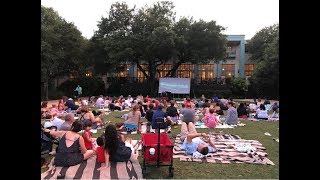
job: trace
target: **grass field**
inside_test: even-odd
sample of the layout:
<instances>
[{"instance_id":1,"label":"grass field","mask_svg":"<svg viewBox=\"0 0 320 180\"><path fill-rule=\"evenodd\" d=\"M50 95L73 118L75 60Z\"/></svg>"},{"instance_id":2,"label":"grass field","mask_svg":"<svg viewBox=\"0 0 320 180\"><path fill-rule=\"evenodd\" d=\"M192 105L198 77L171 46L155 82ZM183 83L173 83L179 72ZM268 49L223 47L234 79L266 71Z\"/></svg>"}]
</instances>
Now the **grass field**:
<instances>
[{"instance_id":1,"label":"grass field","mask_svg":"<svg viewBox=\"0 0 320 180\"><path fill-rule=\"evenodd\" d=\"M273 140L272 138L279 138L279 121L275 122L265 121L240 121L247 125L243 127L237 127L234 129L197 129L198 132L207 132L222 131L226 134L230 134L239 135L242 139L257 140L265 147L268 154L268 158L275 164L274 166L268 165L244 164L222 164L208 163L186 162L182 162L175 158L173 163L174 169L174 178L185 179L189 178L194 179L260 179L279 179L279 143ZM147 171L146 178L157 179L169 178L168 167L162 167L158 168L154 167L147 167ZM123 120L117 117L129 112L113 112L103 117L105 121L110 121L113 123L122 122ZM168 135L174 142L176 135L180 133L180 126L177 128L172 128L172 132ZM141 133L136 135L126 135L126 137L130 137L133 139L141 139ZM95 134L93 134L93 137L98 137L105 131L102 129ZM139 161L142 167L143 158L140 152ZM272 136L267 136L263 134L268 131ZM47 154L46 159L50 161L51 156ZM48 169L46 168L41 170L43 172Z\"/></svg>"}]
</instances>

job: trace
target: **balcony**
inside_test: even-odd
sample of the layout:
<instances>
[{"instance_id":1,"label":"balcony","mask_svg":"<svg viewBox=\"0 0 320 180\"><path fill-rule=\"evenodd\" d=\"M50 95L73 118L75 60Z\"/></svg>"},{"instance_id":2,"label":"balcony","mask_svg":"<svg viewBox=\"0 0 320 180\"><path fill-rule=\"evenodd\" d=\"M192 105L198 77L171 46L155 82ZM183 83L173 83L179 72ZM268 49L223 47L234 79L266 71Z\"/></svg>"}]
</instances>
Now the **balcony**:
<instances>
[{"instance_id":1,"label":"balcony","mask_svg":"<svg viewBox=\"0 0 320 180\"><path fill-rule=\"evenodd\" d=\"M236 56L236 51L228 51L227 53L229 58L235 58Z\"/></svg>"}]
</instances>

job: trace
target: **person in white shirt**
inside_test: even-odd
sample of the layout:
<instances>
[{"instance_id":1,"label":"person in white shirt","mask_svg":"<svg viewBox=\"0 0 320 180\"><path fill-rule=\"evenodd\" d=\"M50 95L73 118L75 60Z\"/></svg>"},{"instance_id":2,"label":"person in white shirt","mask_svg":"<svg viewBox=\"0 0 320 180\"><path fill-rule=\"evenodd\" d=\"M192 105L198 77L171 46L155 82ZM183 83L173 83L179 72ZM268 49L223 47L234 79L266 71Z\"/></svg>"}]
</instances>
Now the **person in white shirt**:
<instances>
[{"instance_id":1,"label":"person in white shirt","mask_svg":"<svg viewBox=\"0 0 320 180\"><path fill-rule=\"evenodd\" d=\"M97 107L103 107L104 105L104 100L102 95L99 95L101 96L97 99L96 104Z\"/></svg>"},{"instance_id":2,"label":"person in white shirt","mask_svg":"<svg viewBox=\"0 0 320 180\"><path fill-rule=\"evenodd\" d=\"M262 104L260 104L260 106L256 111L256 113L255 118L258 119L268 120L268 114L266 109L264 105Z\"/></svg>"}]
</instances>

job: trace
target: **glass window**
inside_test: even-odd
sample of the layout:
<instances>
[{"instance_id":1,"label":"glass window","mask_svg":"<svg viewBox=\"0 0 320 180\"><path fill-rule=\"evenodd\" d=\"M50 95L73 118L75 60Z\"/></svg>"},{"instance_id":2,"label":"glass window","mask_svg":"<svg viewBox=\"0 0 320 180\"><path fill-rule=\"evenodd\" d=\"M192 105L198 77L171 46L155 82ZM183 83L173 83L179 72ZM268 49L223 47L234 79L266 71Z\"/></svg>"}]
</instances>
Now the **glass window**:
<instances>
[{"instance_id":1,"label":"glass window","mask_svg":"<svg viewBox=\"0 0 320 180\"><path fill-rule=\"evenodd\" d=\"M119 77L128 77L129 73L129 66L128 66L125 64L121 65L119 68L119 72L117 72L116 76Z\"/></svg>"},{"instance_id":2,"label":"glass window","mask_svg":"<svg viewBox=\"0 0 320 180\"><path fill-rule=\"evenodd\" d=\"M254 68L254 64L245 64L245 76L252 76L253 74Z\"/></svg>"},{"instance_id":3,"label":"glass window","mask_svg":"<svg viewBox=\"0 0 320 180\"><path fill-rule=\"evenodd\" d=\"M172 64L165 64L158 66L157 70L158 69L160 72L160 74L158 76L159 78L164 77L165 77L165 76L172 68Z\"/></svg>"},{"instance_id":4,"label":"glass window","mask_svg":"<svg viewBox=\"0 0 320 180\"><path fill-rule=\"evenodd\" d=\"M204 64L206 65L200 64L202 65L198 65L198 74L201 79L201 80L205 80L212 79L213 77L214 65L212 64Z\"/></svg>"},{"instance_id":5,"label":"glass window","mask_svg":"<svg viewBox=\"0 0 320 180\"><path fill-rule=\"evenodd\" d=\"M146 78L142 71L140 71L139 67L138 70L138 81L141 82L145 80L146 80ZM146 64L141 64L142 69L144 69L147 75L148 74L149 76L149 73L147 69L148 69L148 65Z\"/></svg>"},{"instance_id":6,"label":"glass window","mask_svg":"<svg viewBox=\"0 0 320 180\"><path fill-rule=\"evenodd\" d=\"M181 64L178 69L178 77L181 78L193 78L194 65L192 64Z\"/></svg>"},{"instance_id":7,"label":"glass window","mask_svg":"<svg viewBox=\"0 0 320 180\"><path fill-rule=\"evenodd\" d=\"M222 76L229 77L231 77L235 75L235 65L233 64L222 64Z\"/></svg>"}]
</instances>

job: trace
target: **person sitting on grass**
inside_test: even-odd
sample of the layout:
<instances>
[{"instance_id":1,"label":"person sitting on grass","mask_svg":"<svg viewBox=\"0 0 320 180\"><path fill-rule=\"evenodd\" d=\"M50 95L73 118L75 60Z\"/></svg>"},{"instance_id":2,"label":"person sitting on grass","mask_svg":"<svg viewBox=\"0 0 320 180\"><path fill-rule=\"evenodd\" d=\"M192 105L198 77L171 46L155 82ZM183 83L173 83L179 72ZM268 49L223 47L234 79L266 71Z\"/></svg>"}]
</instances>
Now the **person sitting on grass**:
<instances>
[{"instance_id":1,"label":"person sitting on grass","mask_svg":"<svg viewBox=\"0 0 320 180\"><path fill-rule=\"evenodd\" d=\"M238 117L240 118L244 118L244 119L248 118L248 114L247 110L244 105L244 103L240 103L239 107L237 109Z\"/></svg>"},{"instance_id":2,"label":"person sitting on grass","mask_svg":"<svg viewBox=\"0 0 320 180\"><path fill-rule=\"evenodd\" d=\"M105 155L104 150L105 152L104 145L104 141L103 137L98 137L96 140L98 146L95 151L96 151L97 161L97 162L101 163L105 163Z\"/></svg>"},{"instance_id":3,"label":"person sitting on grass","mask_svg":"<svg viewBox=\"0 0 320 180\"><path fill-rule=\"evenodd\" d=\"M172 120L177 120L178 118L178 112L176 108L175 106L174 108L174 104L176 103L172 102L171 101L171 106L167 108L167 111L166 111L169 116L170 116Z\"/></svg>"},{"instance_id":4,"label":"person sitting on grass","mask_svg":"<svg viewBox=\"0 0 320 180\"><path fill-rule=\"evenodd\" d=\"M104 146L105 152L104 150L105 162L105 166L101 167L98 169L99 171L110 167L110 161L113 162L126 162L131 159L132 160L137 160L137 154L135 154L135 151L132 144L131 145L130 139L125 140L124 136L122 134L121 136L117 133L116 126L112 124L110 124L106 126L104 136L105 142Z\"/></svg>"},{"instance_id":5,"label":"person sitting on grass","mask_svg":"<svg viewBox=\"0 0 320 180\"><path fill-rule=\"evenodd\" d=\"M225 123L229 125L237 125L238 121L238 116L237 111L234 107L234 106L233 102L228 102L227 105L228 109L227 114L225 118Z\"/></svg>"},{"instance_id":6,"label":"person sitting on grass","mask_svg":"<svg viewBox=\"0 0 320 180\"><path fill-rule=\"evenodd\" d=\"M188 124L189 122L193 122L194 124L195 120L195 110L191 108L191 104L188 104L184 106L187 108L183 108L180 110L180 114L184 115L183 116L183 120L182 121L187 123Z\"/></svg>"},{"instance_id":7,"label":"person sitting on grass","mask_svg":"<svg viewBox=\"0 0 320 180\"><path fill-rule=\"evenodd\" d=\"M138 130L138 125L140 121L141 115L140 108L139 110L139 106L137 103L132 109L133 111L128 114L126 122L125 120L122 126L118 129L121 130L125 129L127 131L134 131Z\"/></svg>"},{"instance_id":8,"label":"person sitting on grass","mask_svg":"<svg viewBox=\"0 0 320 180\"><path fill-rule=\"evenodd\" d=\"M93 126L105 125L103 124L105 124L103 120L99 117L95 117L93 113L90 110L89 112L89 107L87 106L82 106L80 110L81 114L80 115L80 119L79 117L80 123L81 121L84 126L85 122L89 122L88 121L92 122Z\"/></svg>"},{"instance_id":9,"label":"person sitting on grass","mask_svg":"<svg viewBox=\"0 0 320 180\"><path fill-rule=\"evenodd\" d=\"M206 155L210 152L215 152L218 150L217 149L212 141L210 140L208 135L204 133L197 133L197 132L193 123L194 122L189 122L188 126L185 122L182 122L181 131L181 136L180 138L183 143L182 144L180 148L186 151L187 154L191 155L195 153L196 152L203 154L201 155ZM199 138L200 136L205 138L205 140L203 140Z\"/></svg>"},{"instance_id":10,"label":"person sitting on grass","mask_svg":"<svg viewBox=\"0 0 320 180\"><path fill-rule=\"evenodd\" d=\"M279 118L279 107L276 101L272 106L273 115L272 113L271 118Z\"/></svg>"},{"instance_id":11,"label":"person sitting on grass","mask_svg":"<svg viewBox=\"0 0 320 180\"><path fill-rule=\"evenodd\" d=\"M221 108L219 103L216 103L215 107L214 105L214 110L217 115L224 115L224 113L222 109Z\"/></svg>"},{"instance_id":12,"label":"person sitting on grass","mask_svg":"<svg viewBox=\"0 0 320 180\"><path fill-rule=\"evenodd\" d=\"M148 106L148 110L146 112L146 116L145 117L147 120L149 125L151 125L153 113L154 111L153 112L154 107L153 103L150 103Z\"/></svg>"},{"instance_id":13,"label":"person sitting on grass","mask_svg":"<svg viewBox=\"0 0 320 180\"><path fill-rule=\"evenodd\" d=\"M215 128L219 123L219 122L215 115L214 114L214 110L215 109L211 108L210 107L209 112L202 120L202 123L203 121L205 125L209 128Z\"/></svg>"},{"instance_id":14,"label":"person sitting on grass","mask_svg":"<svg viewBox=\"0 0 320 180\"><path fill-rule=\"evenodd\" d=\"M58 130L65 131L69 131L71 129L72 123L76 120L74 119L74 115L73 113L69 113L64 116L64 120L65 120L60 127L60 129Z\"/></svg>"},{"instance_id":15,"label":"person sitting on grass","mask_svg":"<svg viewBox=\"0 0 320 180\"><path fill-rule=\"evenodd\" d=\"M162 129L166 129L170 126L175 124L177 123L175 123L171 120L170 116L167 115L167 113L163 112L164 105L163 104L160 104L157 106L157 110L154 111L152 119L152 128L155 129L159 128ZM157 120L159 119L163 119L163 123L160 123L158 128L158 125Z\"/></svg>"},{"instance_id":16,"label":"person sitting on grass","mask_svg":"<svg viewBox=\"0 0 320 180\"><path fill-rule=\"evenodd\" d=\"M268 120L268 113L264 105L262 104L260 104L260 106L256 111L256 113L255 118L258 119Z\"/></svg>"},{"instance_id":17,"label":"person sitting on grass","mask_svg":"<svg viewBox=\"0 0 320 180\"><path fill-rule=\"evenodd\" d=\"M85 146L88 150L93 149L93 144L95 141L96 140L92 138L92 135L90 131L92 126L92 123L90 122L86 122L84 125L84 131L82 135L82 136L84 140Z\"/></svg>"},{"instance_id":18,"label":"person sitting on grass","mask_svg":"<svg viewBox=\"0 0 320 180\"><path fill-rule=\"evenodd\" d=\"M85 146L84 139L77 133L82 130L82 125L77 121L75 121L72 125L70 131L53 131L55 130L44 129L45 132L49 132L51 136L59 137L60 139L57 151L55 156L54 165L59 166L67 167L76 165L81 163L85 160L93 156L94 152L93 150L87 150Z\"/></svg>"}]
</instances>

